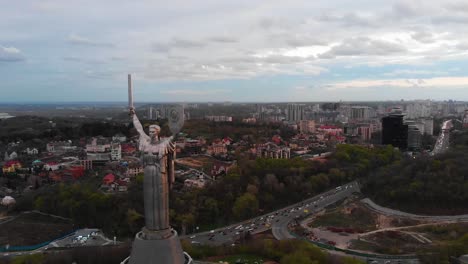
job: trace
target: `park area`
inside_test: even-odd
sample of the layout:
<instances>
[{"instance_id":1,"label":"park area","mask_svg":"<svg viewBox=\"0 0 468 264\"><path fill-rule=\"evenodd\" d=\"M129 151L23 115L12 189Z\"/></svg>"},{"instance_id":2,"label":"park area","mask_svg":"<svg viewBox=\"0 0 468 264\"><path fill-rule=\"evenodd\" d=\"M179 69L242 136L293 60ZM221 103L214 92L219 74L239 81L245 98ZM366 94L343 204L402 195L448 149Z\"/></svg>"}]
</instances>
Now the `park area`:
<instances>
[{"instance_id":1,"label":"park area","mask_svg":"<svg viewBox=\"0 0 468 264\"><path fill-rule=\"evenodd\" d=\"M23 213L10 219L0 222L0 248L7 245L12 246L30 246L53 240L74 231L74 227L70 220L60 218L29 211L28 213Z\"/></svg>"}]
</instances>

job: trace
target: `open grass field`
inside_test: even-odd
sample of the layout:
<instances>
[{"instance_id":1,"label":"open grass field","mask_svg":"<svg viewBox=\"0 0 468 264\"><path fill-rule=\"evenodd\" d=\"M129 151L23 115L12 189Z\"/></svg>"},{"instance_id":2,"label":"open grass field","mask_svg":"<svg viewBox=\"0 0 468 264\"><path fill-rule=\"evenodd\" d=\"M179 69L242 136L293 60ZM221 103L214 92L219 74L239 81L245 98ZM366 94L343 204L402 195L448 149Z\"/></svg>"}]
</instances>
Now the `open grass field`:
<instances>
[{"instance_id":1,"label":"open grass field","mask_svg":"<svg viewBox=\"0 0 468 264\"><path fill-rule=\"evenodd\" d=\"M344 210L343 206L338 207L338 208L325 212L325 214L317 217L310 225L312 227L326 227L347 228L357 230L360 232L366 232L376 230L376 216L371 212L365 208L359 206L348 210Z\"/></svg>"},{"instance_id":2,"label":"open grass field","mask_svg":"<svg viewBox=\"0 0 468 264\"><path fill-rule=\"evenodd\" d=\"M20 215L13 220L0 224L0 246L4 246L8 244L11 246L25 246L38 244L55 239L74 230L74 226L70 221L39 214L37 213L26 213Z\"/></svg>"},{"instance_id":3,"label":"open grass field","mask_svg":"<svg viewBox=\"0 0 468 264\"><path fill-rule=\"evenodd\" d=\"M205 156L194 156L192 157L178 158L176 162L181 165L183 165L189 167L198 169L210 167L212 166L215 160L212 158Z\"/></svg>"}]
</instances>

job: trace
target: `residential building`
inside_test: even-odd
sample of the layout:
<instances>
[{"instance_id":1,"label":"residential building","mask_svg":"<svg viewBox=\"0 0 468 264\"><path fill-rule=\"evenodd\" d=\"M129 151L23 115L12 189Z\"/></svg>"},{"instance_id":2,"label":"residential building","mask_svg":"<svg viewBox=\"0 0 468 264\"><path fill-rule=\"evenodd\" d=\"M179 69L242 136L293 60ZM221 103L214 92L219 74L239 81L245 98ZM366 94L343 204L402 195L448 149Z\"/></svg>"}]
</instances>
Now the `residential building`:
<instances>
[{"instance_id":1,"label":"residential building","mask_svg":"<svg viewBox=\"0 0 468 264\"><path fill-rule=\"evenodd\" d=\"M14 160L10 160L5 163L2 168L3 173L12 173L16 172L17 169L21 169L22 167L21 163L18 161Z\"/></svg>"},{"instance_id":2,"label":"residential building","mask_svg":"<svg viewBox=\"0 0 468 264\"><path fill-rule=\"evenodd\" d=\"M66 153L67 152L74 151L78 148L76 146L72 146L72 142L70 140L68 141L57 141L49 142L46 146L47 153L48 152L58 155Z\"/></svg>"},{"instance_id":3,"label":"residential building","mask_svg":"<svg viewBox=\"0 0 468 264\"><path fill-rule=\"evenodd\" d=\"M184 182L184 186L188 188L201 188L205 187L206 183L206 180L203 178L200 178L196 179L186 179Z\"/></svg>"},{"instance_id":4,"label":"residential building","mask_svg":"<svg viewBox=\"0 0 468 264\"><path fill-rule=\"evenodd\" d=\"M38 155L39 152L37 148L32 148L30 149L29 147L22 152L26 153L28 155Z\"/></svg>"},{"instance_id":5,"label":"residential building","mask_svg":"<svg viewBox=\"0 0 468 264\"><path fill-rule=\"evenodd\" d=\"M420 150L421 146L421 133L417 126L415 125L409 125L408 128L408 140L407 144L408 150L416 151Z\"/></svg>"},{"instance_id":6,"label":"residential building","mask_svg":"<svg viewBox=\"0 0 468 264\"><path fill-rule=\"evenodd\" d=\"M79 162L80 166L81 166L86 170L92 170L93 168L93 164L92 160L79 160Z\"/></svg>"},{"instance_id":7,"label":"residential building","mask_svg":"<svg viewBox=\"0 0 468 264\"><path fill-rule=\"evenodd\" d=\"M147 110L147 118L148 120L152 120L157 119L155 113L157 112L155 112L153 107L151 106L149 106Z\"/></svg>"},{"instance_id":8,"label":"residential building","mask_svg":"<svg viewBox=\"0 0 468 264\"><path fill-rule=\"evenodd\" d=\"M226 144L220 141L218 142L213 142L212 145L208 146L207 153L209 155L218 155L225 154L228 152Z\"/></svg>"},{"instance_id":9,"label":"residential building","mask_svg":"<svg viewBox=\"0 0 468 264\"><path fill-rule=\"evenodd\" d=\"M88 160L99 161L107 161L111 159L111 144L110 144L108 139L102 137L98 137L96 138L92 138L90 143L86 145L86 150L87 158Z\"/></svg>"},{"instance_id":10,"label":"residential building","mask_svg":"<svg viewBox=\"0 0 468 264\"><path fill-rule=\"evenodd\" d=\"M111 160L116 161L117 161L121 160L122 156L122 150L120 142L112 142L111 145Z\"/></svg>"},{"instance_id":11,"label":"residential building","mask_svg":"<svg viewBox=\"0 0 468 264\"><path fill-rule=\"evenodd\" d=\"M369 141L371 139L372 135L372 127L369 125L360 125L358 128L358 134L363 141Z\"/></svg>"},{"instance_id":12,"label":"residential building","mask_svg":"<svg viewBox=\"0 0 468 264\"><path fill-rule=\"evenodd\" d=\"M232 116L205 116L205 119L210 121L217 122L232 122Z\"/></svg>"},{"instance_id":13,"label":"residential building","mask_svg":"<svg viewBox=\"0 0 468 264\"><path fill-rule=\"evenodd\" d=\"M315 121L313 120L303 120L299 121L299 129L301 133L306 134L311 133L315 133L316 131Z\"/></svg>"},{"instance_id":14,"label":"residential building","mask_svg":"<svg viewBox=\"0 0 468 264\"><path fill-rule=\"evenodd\" d=\"M297 122L305 119L304 114L304 105L298 104L288 104L287 109L287 121L292 122Z\"/></svg>"},{"instance_id":15,"label":"residential building","mask_svg":"<svg viewBox=\"0 0 468 264\"><path fill-rule=\"evenodd\" d=\"M434 125L434 121L432 117L428 117L430 118L425 118L421 120L424 124L424 134L431 135L431 136L433 135Z\"/></svg>"},{"instance_id":16,"label":"residential building","mask_svg":"<svg viewBox=\"0 0 468 264\"><path fill-rule=\"evenodd\" d=\"M127 175L130 177L135 177L140 174L144 172L144 169L142 165L140 164L130 164L127 171Z\"/></svg>"},{"instance_id":17,"label":"residential building","mask_svg":"<svg viewBox=\"0 0 468 264\"><path fill-rule=\"evenodd\" d=\"M126 142L127 138L126 136L120 133L118 134L117 134L112 137L112 141L117 141L121 143L122 143Z\"/></svg>"},{"instance_id":18,"label":"residential building","mask_svg":"<svg viewBox=\"0 0 468 264\"><path fill-rule=\"evenodd\" d=\"M18 158L18 154L14 151L12 153L8 154L8 152L5 152L5 161L12 160L16 160Z\"/></svg>"},{"instance_id":19,"label":"residential building","mask_svg":"<svg viewBox=\"0 0 468 264\"><path fill-rule=\"evenodd\" d=\"M326 134L331 135L340 135L343 133L343 129L339 127L331 125L321 125L317 130L317 132Z\"/></svg>"},{"instance_id":20,"label":"residential building","mask_svg":"<svg viewBox=\"0 0 468 264\"><path fill-rule=\"evenodd\" d=\"M282 159L289 159L290 157L290 148L288 147L279 146L271 142L261 145L256 149L257 157L265 158Z\"/></svg>"},{"instance_id":21,"label":"residential building","mask_svg":"<svg viewBox=\"0 0 468 264\"><path fill-rule=\"evenodd\" d=\"M362 121L367 120L371 117L371 108L367 106L351 106L349 120L353 122L358 122Z\"/></svg>"},{"instance_id":22,"label":"residential building","mask_svg":"<svg viewBox=\"0 0 468 264\"><path fill-rule=\"evenodd\" d=\"M44 169L48 171L51 171L60 170L58 169L62 167L59 164L59 163L53 161L49 161L51 162L47 162L44 166Z\"/></svg>"}]
</instances>

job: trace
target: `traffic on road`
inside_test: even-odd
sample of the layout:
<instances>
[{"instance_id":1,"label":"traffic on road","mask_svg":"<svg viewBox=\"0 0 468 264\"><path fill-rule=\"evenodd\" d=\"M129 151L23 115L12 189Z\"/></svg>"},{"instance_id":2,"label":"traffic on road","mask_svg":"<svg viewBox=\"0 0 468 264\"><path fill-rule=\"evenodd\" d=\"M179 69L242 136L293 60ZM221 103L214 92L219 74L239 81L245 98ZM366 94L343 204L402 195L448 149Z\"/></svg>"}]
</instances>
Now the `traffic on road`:
<instances>
[{"instance_id":1,"label":"traffic on road","mask_svg":"<svg viewBox=\"0 0 468 264\"><path fill-rule=\"evenodd\" d=\"M295 204L267 214L245 221L225 227L205 232L184 236L181 238L189 239L192 244L217 245L235 245L236 241L240 240L248 234L257 234L272 229L274 237L279 240L283 239L294 238L287 230L288 223L296 218L310 214L321 210L328 205L335 203L350 196L354 193L360 192L359 186L357 182L351 182Z\"/></svg>"}]
</instances>

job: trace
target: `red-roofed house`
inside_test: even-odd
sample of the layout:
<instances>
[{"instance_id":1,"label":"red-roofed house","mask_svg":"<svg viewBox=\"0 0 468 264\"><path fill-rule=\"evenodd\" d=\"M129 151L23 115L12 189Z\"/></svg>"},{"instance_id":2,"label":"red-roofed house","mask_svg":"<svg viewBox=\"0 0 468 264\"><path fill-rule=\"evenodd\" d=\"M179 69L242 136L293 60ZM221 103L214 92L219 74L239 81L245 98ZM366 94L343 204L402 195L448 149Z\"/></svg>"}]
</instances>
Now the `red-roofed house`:
<instances>
[{"instance_id":1,"label":"red-roofed house","mask_svg":"<svg viewBox=\"0 0 468 264\"><path fill-rule=\"evenodd\" d=\"M121 150L122 154L127 155L133 155L136 151L136 147L132 144L121 144Z\"/></svg>"},{"instance_id":2,"label":"red-roofed house","mask_svg":"<svg viewBox=\"0 0 468 264\"><path fill-rule=\"evenodd\" d=\"M280 136L279 135L275 135L272 137L272 141L276 144L278 145L280 144L282 140Z\"/></svg>"},{"instance_id":3,"label":"red-roofed house","mask_svg":"<svg viewBox=\"0 0 468 264\"><path fill-rule=\"evenodd\" d=\"M225 137L222 141L222 143L226 145L230 145L232 142L234 140L229 137Z\"/></svg>"},{"instance_id":4,"label":"red-roofed house","mask_svg":"<svg viewBox=\"0 0 468 264\"><path fill-rule=\"evenodd\" d=\"M83 166L72 166L66 171L72 174L73 179L77 179L83 176L85 170Z\"/></svg>"},{"instance_id":5,"label":"red-roofed house","mask_svg":"<svg viewBox=\"0 0 468 264\"><path fill-rule=\"evenodd\" d=\"M336 126L327 125L323 125L316 129L320 132L321 132L332 135L341 135L343 133L343 129Z\"/></svg>"},{"instance_id":6,"label":"red-roofed house","mask_svg":"<svg viewBox=\"0 0 468 264\"><path fill-rule=\"evenodd\" d=\"M51 162L47 162L44 167L44 169L49 170L47 171L51 170L54 171L59 169L60 168L60 164L56 162L52 161Z\"/></svg>"},{"instance_id":7,"label":"red-roofed house","mask_svg":"<svg viewBox=\"0 0 468 264\"><path fill-rule=\"evenodd\" d=\"M15 160L10 160L12 161L7 161L2 168L4 174L5 173L12 173L16 171L18 169L22 168L22 166L20 162Z\"/></svg>"},{"instance_id":8,"label":"red-roofed house","mask_svg":"<svg viewBox=\"0 0 468 264\"><path fill-rule=\"evenodd\" d=\"M109 185L115 182L115 175L111 174L106 174L108 175L104 176L103 180L103 184L108 185Z\"/></svg>"}]
</instances>

